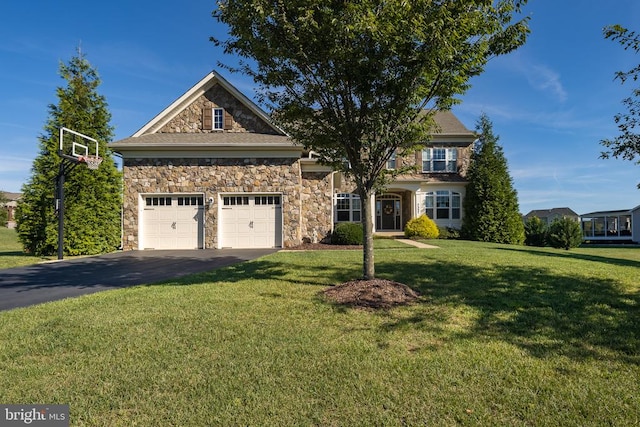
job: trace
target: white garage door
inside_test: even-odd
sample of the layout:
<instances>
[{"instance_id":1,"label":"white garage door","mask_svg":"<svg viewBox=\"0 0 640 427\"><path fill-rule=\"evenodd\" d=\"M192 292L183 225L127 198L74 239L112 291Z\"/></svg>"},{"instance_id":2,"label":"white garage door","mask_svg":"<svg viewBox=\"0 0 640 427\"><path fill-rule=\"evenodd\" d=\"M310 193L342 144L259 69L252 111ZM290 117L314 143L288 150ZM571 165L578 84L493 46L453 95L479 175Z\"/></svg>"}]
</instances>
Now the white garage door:
<instances>
[{"instance_id":1,"label":"white garage door","mask_svg":"<svg viewBox=\"0 0 640 427\"><path fill-rule=\"evenodd\" d=\"M204 210L203 195L185 195L173 196L145 196L142 225L142 249L203 249L203 216Z\"/></svg>"},{"instance_id":2,"label":"white garage door","mask_svg":"<svg viewBox=\"0 0 640 427\"><path fill-rule=\"evenodd\" d=\"M282 246L282 208L280 195L230 195L221 197L221 217L219 225L220 241L219 247L226 248L270 248Z\"/></svg>"}]
</instances>

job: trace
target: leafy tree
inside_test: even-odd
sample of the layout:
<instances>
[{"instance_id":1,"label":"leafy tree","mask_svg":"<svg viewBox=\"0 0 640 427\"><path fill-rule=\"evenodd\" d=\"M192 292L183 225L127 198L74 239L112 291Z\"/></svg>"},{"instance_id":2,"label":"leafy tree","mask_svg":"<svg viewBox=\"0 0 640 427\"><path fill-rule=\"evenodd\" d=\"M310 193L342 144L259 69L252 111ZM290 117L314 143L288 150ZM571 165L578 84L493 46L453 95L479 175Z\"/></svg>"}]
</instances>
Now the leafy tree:
<instances>
[{"instance_id":1,"label":"leafy tree","mask_svg":"<svg viewBox=\"0 0 640 427\"><path fill-rule=\"evenodd\" d=\"M528 219L524 226L525 230L525 244L529 246L535 246L542 247L546 246L547 226L539 217L533 216L532 218Z\"/></svg>"},{"instance_id":2,"label":"leafy tree","mask_svg":"<svg viewBox=\"0 0 640 427\"><path fill-rule=\"evenodd\" d=\"M468 183L463 204L464 214L462 233L465 238L473 240L513 244L522 244L524 240L524 226L519 211L517 193L513 186L513 182L508 170L507 162L501 146L497 144L499 137L494 135L492 123L486 114L482 114L477 123L476 130L480 135L472 156L472 160L467 175Z\"/></svg>"},{"instance_id":3,"label":"leafy tree","mask_svg":"<svg viewBox=\"0 0 640 427\"><path fill-rule=\"evenodd\" d=\"M69 255L92 254L110 251L118 247L120 238L121 174L117 169L107 145L113 138L113 127L109 124L111 117L105 98L96 91L101 82L97 73L80 51L66 64L60 63L60 76L65 80L66 86L57 88L58 105L49 104L49 117L39 138L39 153L33 163L31 176L22 189L23 195L16 210L17 229L19 238L26 251L37 255L50 255L56 252L58 245L58 222L56 210L56 180L62 159L58 154L59 144L59 128L65 127L99 140L99 152L103 160L98 170L88 170L86 166L79 164L66 174L65 191L65 209L64 224L65 228L64 253Z\"/></svg>"},{"instance_id":4,"label":"leafy tree","mask_svg":"<svg viewBox=\"0 0 640 427\"><path fill-rule=\"evenodd\" d=\"M614 157L632 161L636 160L636 164L640 164L640 135L637 130L640 126L640 87L637 87L632 90L631 95L623 100L622 103L627 109L627 113L620 113L614 116L615 123L616 123L621 134L614 138L602 140L601 144L609 150L601 153L601 158L607 158ZM625 50L630 49L637 53L640 52L640 34L617 25L605 27L604 32L605 37L617 41L623 46ZM639 65L626 72L621 71L617 72L615 78L620 80L623 85L628 79L636 82L640 77L640 65Z\"/></svg>"},{"instance_id":5,"label":"leafy tree","mask_svg":"<svg viewBox=\"0 0 640 427\"><path fill-rule=\"evenodd\" d=\"M554 220L549 227L548 236L548 240L551 246L555 248L561 248L567 250L581 245L583 236L580 223L570 218L565 217L563 218Z\"/></svg>"},{"instance_id":6,"label":"leafy tree","mask_svg":"<svg viewBox=\"0 0 640 427\"><path fill-rule=\"evenodd\" d=\"M436 109L447 109L457 102L455 97L469 89L469 79L481 73L490 57L508 53L523 44L529 31L526 17L517 21L513 18L527 0L501 0L494 2L467 0L436 2L429 0L350 0L338 1L316 0L218 0L218 7L213 13L217 21L229 25L229 36L224 40L212 37L212 41L224 48L225 52L242 58L239 67L229 69L249 74L259 86L262 101L268 102L281 126L297 142L318 154L321 161L344 173L353 180L362 203L363 247L363 279L374 279L371 199L374 189L383 187L388 174L384 173L387 161L394 152L403 155L423 145L433 129L432 115Z\"/></svg>"},{"instance_id":7,"label":"leafy tree","mask_svg":"<svg viewBox=\"0 0 640 427\"><path fill-rule=\"evenodd\" d=\"M0 190L0 226L6 226L6 224L8 220L8 211L6 207L6 204L9 200L5 195L3 191Z\"/></svg>"}]
</instances>

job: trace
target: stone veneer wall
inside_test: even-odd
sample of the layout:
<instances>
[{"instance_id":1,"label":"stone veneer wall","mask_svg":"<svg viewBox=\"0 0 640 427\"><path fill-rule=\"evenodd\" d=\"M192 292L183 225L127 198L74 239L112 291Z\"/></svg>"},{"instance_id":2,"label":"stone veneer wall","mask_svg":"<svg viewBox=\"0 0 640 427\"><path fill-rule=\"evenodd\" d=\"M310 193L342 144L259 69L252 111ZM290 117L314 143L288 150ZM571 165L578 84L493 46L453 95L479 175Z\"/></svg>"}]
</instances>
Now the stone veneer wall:
<instances>
[{"instance_id":1,"label":"stone veneer wall","mask_svg":"<svg viewBox=\"0 0 640 427\"><path fill-rule=\"evenodd\" d=\"M330 172L302 172L301 201L302 215L301 219L302 237L303 241L314 243L327 240L332 232L333 212L332 178L333 174Z\"/></svg>"},{"instance_id":2,"label":"stone veneer wall","mask_svg":"<svg viewBox=\"0 0 640 427\"><path fill-rule=\"evenodd\" d=\"M405 177L410 177L416 179L421 179L425 174L421 173L422 167L422 151L418 150L412 155L405 156L399 159L399 163L404 167L411 166L416 167L416 172L403 175ZM455 175L461 178L465 178L470 165L472 150L472 145L462 147L457 147L457 163L458 171ZM433 173L428 175L428 181L436 182L441 181L448 181L451 174L441 174ZM446 145L441 145L444 147L450 147Z\"/></svg>"},{"instance_id":3,"label":"stone veneer wall","mask_svg":"<svg viewBox=\"0 0 640 427\"><path fill-rule=\"evenodd\" d=\"M217 229L218 193L282 193L283 247L295 246L301 242L300 218L301 210L300 202L301 198L300 167L298 160L290 158L272 159L191 159L175 158L171 159L158 158L154 159L124 159L124 181L126 185L124 191L124 234L123 245L125 250L138 249L139 239L138 233L139 223L139 194L204 193L206 199L212 196L215 201L213 206L205 209L205 248L215 248L217 244ZM319 207L314 203L306 204L305 213L318 219L309 223L318 228L324 214L313 215L313 210ZM322 191L324 180L313 179L308 182L318 181L315 187L318 191ZM319 197L308 194L307 200Z\"/></svg>"},{"instance_id":4,"label":"stone veneer wall","mask_svg":"<svg viewBox=\"0 0 640 427\"><path fill-rule=\"evenodd\" d=\"M203 130L202 119L202 111L206 108L223 108L233 116L233 126L231 130L225 130L224 132L253 132L265 134L278 134L274 129L253 113L245 106L218 84L216 84L160 129L158 133L199 133L222 132L222 130Z\"/></svg>"}]
</instances>

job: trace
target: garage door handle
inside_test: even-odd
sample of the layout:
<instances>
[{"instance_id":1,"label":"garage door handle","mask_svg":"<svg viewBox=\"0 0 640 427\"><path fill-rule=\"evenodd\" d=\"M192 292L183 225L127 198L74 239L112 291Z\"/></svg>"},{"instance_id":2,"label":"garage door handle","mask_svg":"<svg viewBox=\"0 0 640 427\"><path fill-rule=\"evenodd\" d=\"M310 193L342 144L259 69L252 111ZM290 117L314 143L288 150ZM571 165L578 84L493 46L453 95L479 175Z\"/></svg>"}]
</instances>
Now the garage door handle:
<instances>
[{"instance_id":1,"label":"garage door handle","mask_svg":"<svg viewBox=\"0 0 640 427\"><path fill-rule=\"evenodd\" d=\"M253 221L250 221L249 226L251 228L255 227L254 226L254 225Z\"/></svg>"},{"instance_id":2,"label":"garage door handle","mask_svg":"<svg viewBox=\"0 0 640 427\"><path fill-rule=\"evenodd\" d=\"M173 222L171 226L173 228L171 229L176 229L176 222Z\"/></svg>"}]
</instances>

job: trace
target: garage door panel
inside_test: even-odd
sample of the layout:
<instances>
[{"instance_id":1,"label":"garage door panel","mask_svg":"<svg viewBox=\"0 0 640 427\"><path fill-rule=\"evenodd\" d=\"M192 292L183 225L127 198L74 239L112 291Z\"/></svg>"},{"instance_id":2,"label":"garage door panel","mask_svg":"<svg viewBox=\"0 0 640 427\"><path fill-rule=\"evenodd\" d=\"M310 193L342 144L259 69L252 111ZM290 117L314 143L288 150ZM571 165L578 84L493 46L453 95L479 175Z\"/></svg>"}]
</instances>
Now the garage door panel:
<instances>
[{"instance_id":1,"label":"garage door panel","mask_svg":"<svg viewBox=\"0 0 640 427\"><path fill-rule=\"evenodd\" d=\"M204 237L203 221L204 217L204 209L202 196L191 196L174 195L170 196L146 196L144 202L146 206L143 211L143 227L142 245L144 249L195 249L203 247Z\"/></svg>"},{"instance_id":2,"label":"garage door panel","mask_svg":"<svg viewBox=\"0 0 640 427\"><path fill-rule=\"evenodd\" d=\"M280 195L252 195L250 196L225 196L221 199L222 204L220 225L221 247L240 248L268 248L281 246L282 238Z\"/></svg>"}]
</instances>

